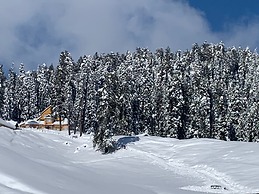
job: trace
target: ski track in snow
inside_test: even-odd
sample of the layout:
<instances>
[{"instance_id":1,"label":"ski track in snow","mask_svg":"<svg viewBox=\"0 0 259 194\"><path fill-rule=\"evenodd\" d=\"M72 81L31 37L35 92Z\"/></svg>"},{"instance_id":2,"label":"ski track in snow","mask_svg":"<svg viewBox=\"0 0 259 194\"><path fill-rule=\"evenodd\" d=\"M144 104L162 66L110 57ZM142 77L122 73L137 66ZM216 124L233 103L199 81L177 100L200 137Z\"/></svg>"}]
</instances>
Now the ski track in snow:
<instances>
[{"instance_id":1,"label":"ski track in snow","mask_svg":"<svg viewBox=\"0 0 259 194\"><path fill-rule=\"evenodd\" d=\"M150 162L158 166L163 169L171 171L182 176L203 180L204 185L200 186L189 185L181 188L181 189L186 190L201 192L212 193L222 193L245 194L245 193L249 194L256 193L256 192L235 182L229 177L225 174L214 169L206 165L200 165L190 166L186 164L182 161L170 157L152 153L134 148L130 147L129 150L139 154L142 157L149 160L146 162ZM211 189L211 185L219 185L222 187L218 189Z\"/></svg>"},{"instance_id":2,"label":"ski track in snow","mask_svg":"<svg viewBox=\"0 0 259 194\"><path fill-rule=\"evenodd\" d=\"M250 189L239 184L234 181L227 175L221 172L219 172L215 169L206 165L199 165L191 166L186 164L178 159L167 156L157 154L142 150L137 148L134 148L130 145L136 145L134 144L129 145L127 150L136 153L130 156L115 157L88 161L88 162L83 161L81 162L75 161L72 163L78 163L87 164L105 161L121 159L138 155L135 157L142 157L149 160L146 162L150 162L166 170L171 171L182 176L187 177L203 180L204 184L201 186L191 185L183 187L180 189L200 192L209 193L224 193L229 194L227 193L236 194L253 194L257 192ZM78 153L82 148L88 148L87 144L82 144L81 146L77 146L74 153ZM221 188L217 189L211 189L211 185L220 185ZM70 146L74 143L70 142L65 142L64 145ZM159 145L161 142L149 141L152 143ZM190 146L189 144L184 146ZM174 150L171 151L174 152Z\"/></svg>"}]
</instances>

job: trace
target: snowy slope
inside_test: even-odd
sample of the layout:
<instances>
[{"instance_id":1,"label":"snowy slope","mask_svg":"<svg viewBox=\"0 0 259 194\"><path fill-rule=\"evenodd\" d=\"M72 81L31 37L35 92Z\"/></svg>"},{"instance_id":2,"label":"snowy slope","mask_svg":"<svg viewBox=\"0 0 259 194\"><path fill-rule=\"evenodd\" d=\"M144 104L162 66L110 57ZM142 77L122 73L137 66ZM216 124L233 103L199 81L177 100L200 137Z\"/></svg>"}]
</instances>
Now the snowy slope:
<instances>
[{"instance_id":1,"label":"snowy slope","mask_svg":"<svg viewBox=\"0 0 259 194\"><path fill-rule=\"evenodd\" d=\"M10 122L8 122L4 120L1 118L0 119L0 126L4 126L12 129L15 129L15 125Z\"/></svg>"},{"instance_id":2,"label":"snowy slope","mask_svg":"<svg viewBox=\"0 0 259 194\"><path fill-rule=\"evenodd\" d=\"M16 131L0 127L0 194L82 194L86 193L93 194L160 194L215 193L259 193L259 144L253 143L227 142L205 139L178 140L174 139L142 136L136 137L118 137L118 141L127 144L126 148L109 155L102 155L92 149L92 141L90 136L85 136L81 138L71 138L64 132L27 129ZM212 189L211 185L221 185L220 189Z\"/></svg>"}]
</instances>

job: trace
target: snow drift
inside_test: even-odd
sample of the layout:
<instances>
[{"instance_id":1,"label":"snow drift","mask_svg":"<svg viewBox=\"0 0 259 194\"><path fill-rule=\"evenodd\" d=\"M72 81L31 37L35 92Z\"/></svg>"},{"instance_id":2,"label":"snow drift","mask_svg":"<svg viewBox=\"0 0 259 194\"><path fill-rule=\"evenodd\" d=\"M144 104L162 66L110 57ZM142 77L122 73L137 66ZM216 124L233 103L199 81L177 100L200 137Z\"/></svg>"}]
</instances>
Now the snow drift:
<instances>
[{"instance_id":1,"label":"snow drift","mask_svg":"<svg viewBox=\"0 0 259 194\"><path fill-rule=\"evenodd\" d=\"M146 136L130 137L117 137L119 142L126 145L125 149L119 150L113 154L103 155L93 150L91 135L86 135L81 138L71 137L64 132L28 129L14 131L0 126L0 151L1 155L0 166L0 193L17 194L80 194L84 193L97 194L120 194L164 194L211 193L259 193L259 169L258 165L259 153L259 144L255 143L233 142L227 142L209 139L199 139L181 140Z\"/></svg>"}]
</instances>

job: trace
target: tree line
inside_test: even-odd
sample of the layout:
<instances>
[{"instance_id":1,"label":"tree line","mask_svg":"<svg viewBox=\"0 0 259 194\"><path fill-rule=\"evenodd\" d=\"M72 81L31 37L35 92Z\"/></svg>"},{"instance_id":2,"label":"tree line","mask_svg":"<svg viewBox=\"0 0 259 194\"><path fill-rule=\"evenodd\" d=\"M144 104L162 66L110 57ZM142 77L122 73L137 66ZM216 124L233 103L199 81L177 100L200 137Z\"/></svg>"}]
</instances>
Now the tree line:
<instances>
[{"instance_id":1,"label":"tree line","mask_svg":"<svg viewBox=\"0 0 259 194\"><path fill-rule=\"evenodd\" d=\"M87 132L94 132L93 145L103 151L109 147L113 148L112 136L145 133L155 136L168 137L183 139L195 137L206 138L215 138L226 140L258 141L259 135L259 89L259 71L258 54L245 48L226 47L223 43L212 44L206 43L200 45L194 44L190 50L172 52L169 47L157 49L154 53L145 48L137 48L134 52L101 54L96 53L92 56L84 55L75 62L68 51L61 52L57 66L43 64L33 71L25 71L22 63L17 74L12 67L6 77L3 72L3 66L0 64L0 117L9 120L21 121L33 118L48 106L52 105L56 117L67 117L69 122L69 133L78 131L81 135Z\"/></svg>"}]
</instances>

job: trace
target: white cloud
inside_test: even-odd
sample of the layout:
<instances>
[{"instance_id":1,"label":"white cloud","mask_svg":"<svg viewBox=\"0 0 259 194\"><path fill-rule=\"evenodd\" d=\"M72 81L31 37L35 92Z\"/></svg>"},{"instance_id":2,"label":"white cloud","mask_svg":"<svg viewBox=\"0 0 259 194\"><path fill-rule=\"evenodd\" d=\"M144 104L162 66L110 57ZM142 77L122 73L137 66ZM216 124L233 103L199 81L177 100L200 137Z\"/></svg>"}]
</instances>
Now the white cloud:
<instances>
[{"instance_id":1,"label":"white cloud","mask_svg":"<svg viewBox=\"0 0 259 194\"><path fill-rule=\"evenodd\" d=\"M238 23L229 25L226 31L220 34L219 37L223 37L223 38L225 41L227 46L235 46L248 47L252 50L256 49L259 45L259 18L251 20L249 23Z\"/></svg>"},{"instance_id":2,"label":"white cloud","mask_svg":"<svg viewBox=\"0 0 259 194\"><path fill-rule=\"evenodd\" d=\"M188 5L185 1L161 0L108 0L77 0L73 1L63 0L53 0L49 1L41 0L13 0L2 3L0 9L0 24L1 28L0 43L0 62L4 62L10 65L12 61L18 64L23 61L27 66L37 65L44 62L57 64L59 53L65 49L73 54L75 61L80 55L89 54L93 54L96 52L124 52L127 50L133 50L137 47L147 47L154 51L156 48L169 46L174 50L182 49L183 50L190 48L192 44L196 42L200 43L206 40L209 42L217 42L222 40L228 44L237 45L251 45L252 47L258 44L259 36L258 28L259 22L254 22L248 25L236 25L225 32L214 34L209 28L206 18L198 11Z\"/></svg>"}]
</instances>

